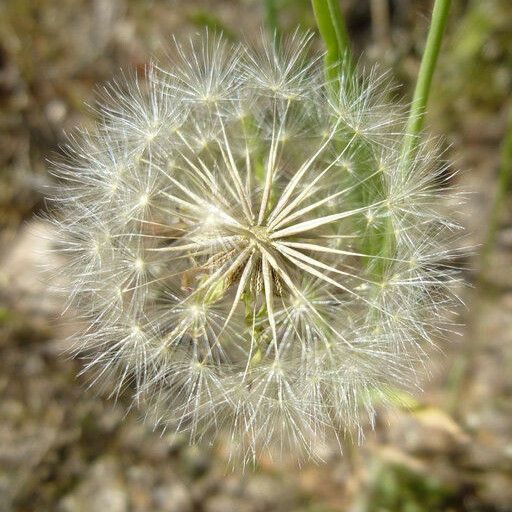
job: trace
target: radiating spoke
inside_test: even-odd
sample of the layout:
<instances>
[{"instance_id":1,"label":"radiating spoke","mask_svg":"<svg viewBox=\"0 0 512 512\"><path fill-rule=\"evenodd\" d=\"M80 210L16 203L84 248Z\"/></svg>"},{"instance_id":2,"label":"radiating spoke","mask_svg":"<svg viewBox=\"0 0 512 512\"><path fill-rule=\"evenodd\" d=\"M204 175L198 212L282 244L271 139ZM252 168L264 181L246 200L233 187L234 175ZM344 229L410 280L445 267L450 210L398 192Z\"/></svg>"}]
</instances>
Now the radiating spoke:
<instances>
[{"instance_id":1,"label":"radiating spoke","mask_svg":"<svg viewBox=\"0 0 512 512\"><path fill-rule=\"evenodd\" d=\"M272 232L268 237L272 239L276 239L290 236L309 231L327 224L335 222L367 211L382 203L376 203L370 206L365 206L351 210L316 218L296 224L280 230Z\"/></svg>"}]
</instances>

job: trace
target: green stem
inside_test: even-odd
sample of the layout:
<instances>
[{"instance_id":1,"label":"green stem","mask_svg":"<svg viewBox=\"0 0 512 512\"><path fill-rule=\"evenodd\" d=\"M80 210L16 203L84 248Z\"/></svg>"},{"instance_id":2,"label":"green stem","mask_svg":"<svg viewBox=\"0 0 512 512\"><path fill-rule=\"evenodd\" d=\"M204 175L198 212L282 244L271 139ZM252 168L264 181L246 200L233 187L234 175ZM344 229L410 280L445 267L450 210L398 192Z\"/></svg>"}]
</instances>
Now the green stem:
<instances>
[{"instance_id":1,"label":"green stem","mask_svg":"<svg viewBox=\"0 0 512 512\"><path fill-rule=\"evenodd\" d=\"M496 194L490 216L487 238L484 244L481 255L481 269L484 270L490 253L494 245L495 240L500 217L504 202L512 180L512 103L509 108L508 125L501 147L501 160L499 172L498 183Z\"/></svg>"},{"instance_id":2,"label":"green stem","mask_svg":"<svg viewBox=\"0 0 512 512\"><path fill-rule=\"evenodd\" d=\"M278 8L277 10L276 0L264 0L265 12L265 21L267 29L272 36L277 35L279 31L278 14Z\"/></svg>"},{"instance_id":3,"label":"green stem","mask_svg":"<svg viewBox=\"0 0 512 512\"><path fill-rule=\"evenodd\" d=\"M481 327L482 310L489 295L493 293L493 284L486 281L486 273L488 262L488 258L493 248L501 214L509 188L512 183L512 102L508 111L508 126L501 147L501 159L496 194L490 216L487 237L481 252L480 269L477 282L478 286L473 301L472 314L468 322L466 337L470 343L466 343L466 350L460 354L449 375L449 387L450 391L448 409L453 414L457 413L465 387L471 378L471 372L474 367L474 362L478 349L478 334Z\"/></svg>"},{"instance_id":4,"label":"green stem","mask_svg":"<svg viewBox=\"0 0 512 512\"><path fill-rule=\"evenodd\" d=\"M406 128L406 132L403 143L402 152L402 163L406 172L414 156L418 138L425 122L425 114L431 88L433 76L438 58L443 36L447 23L451 0L435 0L431 22L415 88ZM382 242L381 254L388 256L392 255L395 239L390 218L386 221L385 233ZM380 271L383 276L385 264Z\"/></svg>"},{"instance_id":5,"label":"green stem","mask_svg":"<svg viewBox=\"0 0 512 512\"><path fill-rule=\"evenodd\" d=\"M346 26L339 4L338 0L326 0L327 5L335 32L338 50L341 59L349 49L350 45L348 33Z\"/></svg>"},{"instance_id":6,"label":"green stem","mask_svg":"<svg viewBox=\"0 0 512 512\"><path fill-rule=\"evenodd\" d=\"M439 53L443 36L447 22L451 0L435 0L430 27L424 52L421 63L407 124L402 156L406 162L412 158L416 145L418 137L424 125L426 108L428 102L433 76Z\"/></svg>"},{"instance_id":7,"label":"green stem","mask_svg":"<svg viewBox=\"0 0 512 512\"><path fill-rule=\"evenodd\" d=\"M319 31L326 48L326 54L324 59L326 76L328 80L334 84L337 84L344 65L351 61L349 38L344 19L337 0L311 0L314 13Z\"/></svg>"}]
</instances>

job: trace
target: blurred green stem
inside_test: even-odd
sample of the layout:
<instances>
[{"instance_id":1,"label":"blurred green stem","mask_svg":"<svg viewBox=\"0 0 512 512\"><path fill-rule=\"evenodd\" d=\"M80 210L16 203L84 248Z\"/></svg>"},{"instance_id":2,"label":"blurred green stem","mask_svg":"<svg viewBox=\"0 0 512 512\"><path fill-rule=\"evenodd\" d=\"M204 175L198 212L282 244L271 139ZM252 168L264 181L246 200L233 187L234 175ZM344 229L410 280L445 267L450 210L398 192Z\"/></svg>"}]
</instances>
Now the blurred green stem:
<instances>
[{"instance_id":1,"label":"blurred green stem","mask_svg":"<svg viewBox=\"0 0 512 512\"><path fill-rule=\"evenodd\" d=\"M479 348L477 344L480 336L479 329L486 299L492 292L492 284L486 281L485 273L487 269L489 256L493 249L500 218L506 197L512 182L512 104L510 102L508 112L508 123L501 148L501 159L496 193L489 220L489 226L486 240L481 251L480 271L477 278L478 285L472 303L471 315L466 333L466 337L470 342L465 350L456 360L449 376L448 386L451 391L449 398L448 409L452 414L456 413L463 400L461 399L466 386L469 382L476 355Z\"/></svg>"},{"instance_id":2,"label":"blurred green stem","mask_svg":"<svg viewBox=\"0 0 512 512\"><path fill-rule=\"evenodd\" d=\"M487 263L488 257L494 245L495 240L500 217L504 202L511 183L512 173L512 104L510 104L508 111L508 124L501 148L501 158L497 189L489 220L488 234L481 253L481 270L484 271Z\"/></svg>"},{"instance_id":3,"label":"blurred green stem","mask_svg":"<svg viewBox=\"0 0 512 512\"><path fill-rule=\"evenodd\" d=\"M265 12L265 21L267 29L272 36L278 35L279 30L278 15L278 8L277 10L276 0L264 0Z\"/></svg>"},{"instance_id":4,"label":"blurred green stem","mask_svg":"<svg viewBox=\"0 0 512 512\"><path fill-rule=\"evenodd\" d=\"M349 38L344 19L340 9L338 0L312 0L312 5L318 28L326 48L326 54L324 60L326 77L336 87L344 64L351 63Z\"/></svg>"},{"instance_id":5,"label":"blurred green stem","mask_svg":"<svg viewBox=\"0 0 512 512\"><path fill-rule=\"evenodd\" d=\"M424 125L426 108L428 102L433 76L439 53L443 36L447 22L451 0L435 0L430 27L424 53L422 59L407 123L406 132L402 154L404 161L407 162L413 157L418 137Z\"/></svg>"},{"instance_id":6,"label":"blurred green stem","mask_svg":"<svg viewBox=\"0 0 512 512\"><path fill-rule=\"evenodd\" d=\"M426 109L430 93L434 73L438 58L452 0L435 0L428 34L424 52L422 58L409 114L401 153L403 169L407 172L416 150L418 138L424 126ZM391 220L388 218L382 244L382 254L390 257L395 241L395 236Z\"/></svg>"}]
</instances>

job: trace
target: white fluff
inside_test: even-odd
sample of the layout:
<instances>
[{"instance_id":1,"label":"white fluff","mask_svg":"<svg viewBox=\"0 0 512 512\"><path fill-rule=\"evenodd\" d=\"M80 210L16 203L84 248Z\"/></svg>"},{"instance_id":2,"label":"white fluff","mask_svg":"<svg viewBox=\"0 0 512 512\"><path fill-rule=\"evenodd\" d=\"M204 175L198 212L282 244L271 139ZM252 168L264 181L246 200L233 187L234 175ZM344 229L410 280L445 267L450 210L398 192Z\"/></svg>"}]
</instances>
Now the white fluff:
<instances>
[{"instance_id":1,"label":"white fluff","mask_svg":"<svg viewBox=\"0 0 512 512\"><path fill-rule=\"evenodd\" d=\"M244 455L251 458L262 448L276 445L313 456L318 442L358 427L361 408L373 418L375 397L386 398L392 389L412 386L434 329L449 304L449 285L453 279L446 239L455 227L440 214L438 186L444 170L435 153L421 146L414 161L406 166L400 156L403 128L402 109L390 102L387 82L372 71L365 79L347 73L341 77L339 94L324 79L319 56L312 53L308 37L293 36L289 40L268 42L260 52L210 37L186 47L177 45L177 63L148 66L147 81L122 79L104 90L97 130L72 137L64 160L54 170L61 179L55 217L68 265L62 270L69 282L70 304L83 315L87 327L76 336L76 350L87 358L86 368L96 368L95 379L115 374L118 390L131 382L135 399L169 428L189 432L193 441L226 430Z\"/></svg>"}]
</instances>

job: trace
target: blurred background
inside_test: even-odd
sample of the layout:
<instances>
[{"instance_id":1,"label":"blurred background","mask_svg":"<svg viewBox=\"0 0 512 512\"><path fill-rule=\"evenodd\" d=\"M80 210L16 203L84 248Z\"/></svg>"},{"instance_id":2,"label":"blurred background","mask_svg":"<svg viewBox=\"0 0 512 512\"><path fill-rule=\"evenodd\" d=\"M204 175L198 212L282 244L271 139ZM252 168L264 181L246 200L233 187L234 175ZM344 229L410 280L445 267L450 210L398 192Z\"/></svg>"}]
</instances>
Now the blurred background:
<instances>
[{"instance_id":1,"label":"blurred background","mask_svg":"<svg viewBox=\"0 0 512 512\"><path fill-rule=\"evenodd\" d=\"M50 227L37 216L44 210L44 190L52 181L47 161L55 154L69 129L93 121L86 105L94 102L94 87L119 74L120 69L137 69L142 73L149 56L165 52L172 35L179 40L206 27L234 40L256 38L267 17L263 0L0 0L0 512L266 512L361 512L512 511L512 216L509 186L503 178L499 189L502 150L512 89L512 2L508 0L454 0L434 85L427 122L434 135L443 135L447 157L460 172L453 181L470 195L459 220L467 227L474 254L464 263L464 303L459 312L462 333L433 353L432 374L420 396L405 396L401 405L380 410L375 432L368 428L363 446L347 446L342 457L336 446L324 453L325 465L259 459L254 470L230 472L222 443L206 449L190 446L178 435L156 432L140 421L141 411L128 411L128 397L121 397L117 404L86 388L86 380L78 375L81 363L63 355L67 336L73 329L73 317L61 316L62 302L49 293L39 266L55 265L49 252ZM432 3L426 0L341 0L355 52L365 62L389 68L402 96L409 99L426 36ZM278 26L283 33L298 26L315 30L309 0L276 0ZM503 191L500 209L494 207L498 189Z\"/></svg>"}]
</instances>

